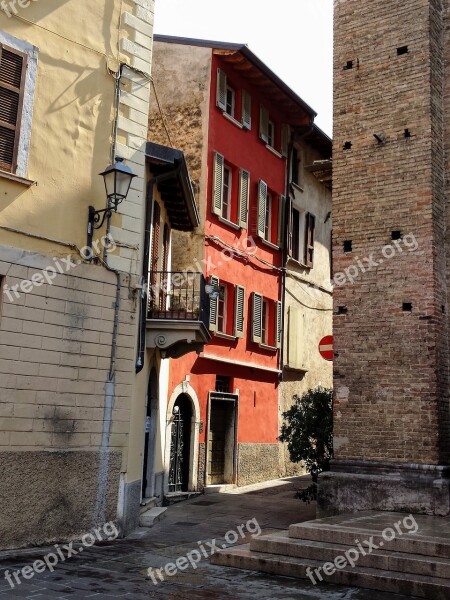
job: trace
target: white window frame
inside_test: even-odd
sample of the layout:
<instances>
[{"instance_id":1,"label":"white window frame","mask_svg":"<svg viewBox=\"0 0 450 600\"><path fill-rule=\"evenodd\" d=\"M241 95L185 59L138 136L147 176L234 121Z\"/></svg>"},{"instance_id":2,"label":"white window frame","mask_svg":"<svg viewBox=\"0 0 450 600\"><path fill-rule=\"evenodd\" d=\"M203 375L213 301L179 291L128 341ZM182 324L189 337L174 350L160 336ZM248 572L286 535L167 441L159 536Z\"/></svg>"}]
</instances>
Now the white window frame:
<instances>
[{"instance_id":1,"label":"white window frame","mask_svg":"<svg viewBox=\"0 0 450 600\"><path fill-rule=\"evenodd\" d=\"M217 299L217 328L216 333L227 334L227 312L228 292L228 288L227 284L223 283L219 283L219 295ZM219 324L220 320L220 307L223 306L223 324L221 329ZM220 293L223 288L224 293L223 296L224 296L222 301L220 297Z\"/></svg>"},{"instance_id":2,"label":"white window frame","mask_svg":"<svg viewBox=\"0 0 450 600\"><path fill-rule=\"evenodd\" d=\"M231 212L232 190L232 186L233 174L232 170L229 166L225 164L223 170L223 179L222 183L223 187L222 196L222 202L221 217L226 220L231 222ZM223 212L226 207L226 214ZM226 181L228 178L228 182Z\"/></svg>"},{"instance_id":3,"label":"white window frame","mask_svg":"<svg viewBox=\"0 0 450 600\"><path fill-rule=\"evenodd\" d=\"M38 64L38 57L39 51L37 47L23 40L14 37L4 31L0 31L0 43L10 47L15 50L27 55L27 69L25 77L25 82L23 104L19 137L19 141L16 170L12 173L0 171L0 175L7 177L17 177L27 179L31 136L34 101Z\"/></svg>"},{"instance_id":4,"label":"white window frame","mask_svg":"<svg viewBox=\"0 0 450 600\"><path fill-rule=\"evenodd\" d=\"M269 118L268 120L267 133L267 142L268 146L274 149L275 147L275 125L273 121Z\"/></svg>"},{"instance_id":5,"label":"white window frame","mask_svg":"<svg viewBox=\"0 0 450 600\"><path fill-rule=\"evenodd\" d=\"M305 263L304 251L306 239L306 210L297 205L298 204L293 203L291 207L290 223L290 227L291 231L289 232L290 238L291 236L289 247L289 254L291 258L301 264ZM293 212L295 209L299 214L298 237L299 241L298 256L294 256L294 249L293 245L294 235L294 229Z\"/></svg>"},{"instance_id":6,"label":"white window frame","mask_svg":"<svg viewBox=\"0 0 450 600\"><path fill-rule=\"evenodd\" d=\"M271 236L272 228L273 206L273 198L272 194L268 190L265 202L264 227L264 239L267 241L272 243Z\"/></svg>"},{"instance_id":7,"label":"white window frame","mask_svg":"<svg viewBox=\"0 0 450 600\"><path fill-rule=\"evenodd\" d=\"M226 90L226 94L225 111L223 111L231 117L231 118L235 119L236 99L236 92L234 88L228 84L227 83ZM229 109L229 94L231 94L231 102L230 111Z\"/></svg>"}]
</instances>

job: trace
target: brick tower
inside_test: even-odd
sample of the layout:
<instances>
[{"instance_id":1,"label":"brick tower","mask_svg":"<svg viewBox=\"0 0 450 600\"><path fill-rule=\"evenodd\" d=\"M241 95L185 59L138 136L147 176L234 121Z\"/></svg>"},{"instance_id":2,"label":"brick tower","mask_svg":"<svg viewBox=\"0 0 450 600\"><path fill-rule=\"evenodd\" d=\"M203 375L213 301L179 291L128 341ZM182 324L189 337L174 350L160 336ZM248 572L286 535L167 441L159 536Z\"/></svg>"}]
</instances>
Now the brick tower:
<instances>
[{"instance_id":1,"label":"brick tower","mask_svg":"<svg viewBox=\"0 0 450 600\"><path fill-rule=\"evenodd\" d=\"M321 477L318 512L323 515L356 510L393 510L442 515L449 514L449 356L447 283L448 263L448 174L450 79L447 1L440 0L335 0L335 85L333 175L334 326L336 359L334 367L335 401L334 416L335 458L331 471Z\"/></svg>"}]
</instances>

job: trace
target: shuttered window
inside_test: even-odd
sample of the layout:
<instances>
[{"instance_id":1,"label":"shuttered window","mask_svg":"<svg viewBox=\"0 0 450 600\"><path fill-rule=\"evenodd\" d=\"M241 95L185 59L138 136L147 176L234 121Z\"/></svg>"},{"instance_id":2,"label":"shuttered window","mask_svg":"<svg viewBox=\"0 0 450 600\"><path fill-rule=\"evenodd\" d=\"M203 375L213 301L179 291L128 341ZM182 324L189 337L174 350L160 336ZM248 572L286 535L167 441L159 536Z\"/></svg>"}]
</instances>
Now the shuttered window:
<instances>
[{"instance_id":1,"label":"shuttered window","mask_svg":"<svg viewBox=\"0 0 450 600\"><path fill-rule=\"evenodd\" d=\"M235 288L235 329L234 333L235 337L240 338L244 338L244 320L245 298L245 288L238 285Z\"/></svg>"},{"instance_id":2,"label":"shuttered window","mask_svg":"<svg viewBox=\"0 0 450 600\"><path fill-rule=\"evenodd\" d=\"M261 344L262 342L262 333L263 305L264 301L263 296L253 291L252 305L252 309L253 313L252 317L252 340L254 343Z\"/></svg>"},{"instance_id":3,"label":"shuttered window","mask_svg":"<svg viewBox=\"0 0 450 600\"><path fill-rule=\"evenodd\" d=\"M247 91L243 90L242 95L242 124L245 129L251 130L252 121L251 114L251 95Z\"/></svg>"},{"instance_id":4,"label":"shuttered window","mask_svg":"<svg viewBox=\"0 0 450 600\"><path fill-rule=\"evenodd\" d=\"M264 239L265 235L266 213L266 208L268 191L268 187L266 183L260 179L258 189L258 203L257 226L257 234Z\"/></svg>"},{"instance_id":5,"label":"shuttered window","mask_svg":"<svg viewBox=\"0 0 450 600\"><path fill-rule=\"evenodd\" d=\"M279 205L278 228L278 246L283 249L285 242L285 225L286 221L285 217L286 211L286 198L284 195L280 195L279 200Z\"/></svg>"},{"instance_id":6,"label":"shuttered window","mask_svg":"<svg viewBox=\"0 0 450 600\"><path fill-rule=\"evenodd\" d=\"M282 304L279 300L275 304L275 343L276 347L279 348L281 347L282 335Z\"/></svg>"},{"instance_id":7,"label":"shuttered window","mask_svg":"<svg viewBox=\"0 0 450 600\"><path fill-rule=\"evenodd\" d=\"M313 267L314 253L315 222L315 216L310 213L306 213L305 236L305 265L309 267Z\"/></svg>"},{"instance_id":8,"label":"shuttered window","mask_svg":"<svg viewBox=\"0 0 450 600\"><path fill-rule=\"evenodd\" d=\"M269 142L269 113L267 109L262 105L260 108L260 133L259 133L261 140L268 144Z\"/></svg>"},{"instance_id":9,"label":"shuttered window","mask_svg":"<svg viewBox=\"0 0 450 600\"><path fill-rule=\"evenodd\" d=\"M210 278L210 283L214 288L215 293L214 297L210 297L210 310L209 327L210 331L215 332L218 330L218 316L219 298L218 296L220 284L219 278L212 276Z\"/></svg>"},{"instance_id":10,"label":"shuttered window","mask_svg":"<svg viewBox=\"0 0 450 600\"><path fill-rule=\"evenodd\" d=\"M214 153L213 183L212 204L212 212L220 217L222 215L223 195L224 169L225 165L224 158L220 153Z\"/></svg>"},{"instance_id":11,"label":"shuttered window","mask_svg":"<svg viewBox=\"0 0 450 600\"><path fill-rule=\"evenodd\" d=\"M17 159L25 83L26 65L27 59L26 55L8 47L0 44L0 169L8 172L15 173L17 166Z\"/></svg>"},{"instance_id":12,"label":"shuttered window","mask_svg":"<svg viewBox=\"0 0 450 600\"><path fill-rule=\"evenodd\" d=\"M290 133L290 129L289 125L285 124L282 125L281 142L281 153L283 157L288 157L289 147Z\"/></svg>"},{"instance_id":13,"label":"shuttered window","mask_svg":"<svg viewBox=\"0 0 450 600\"><path fill-rule=\"evenodd\" d=\"M218 69L217 76L217 91L216 104L221 110L226 111L227 105L227 78L224 72L220 69Z\"/></svg>"},{"instance_id":14,"label":"shuttered window","mask_svg":"<svg viewBox=\"0 0 450 600\"><path fill-rule=\"evenodd\" d=\"M246 229L248 228L248 212L249 202L250 180L250 173L247 171L242 169L240 172L239 195L239 226Z\"/></svg>"}]
</instances>

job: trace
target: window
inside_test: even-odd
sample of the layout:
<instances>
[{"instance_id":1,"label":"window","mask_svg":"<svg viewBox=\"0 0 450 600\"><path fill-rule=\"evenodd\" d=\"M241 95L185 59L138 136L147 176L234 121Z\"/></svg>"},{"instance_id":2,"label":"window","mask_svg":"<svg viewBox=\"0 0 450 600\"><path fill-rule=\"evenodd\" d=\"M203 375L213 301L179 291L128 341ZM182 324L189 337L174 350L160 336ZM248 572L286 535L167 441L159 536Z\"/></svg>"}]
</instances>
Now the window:
<instances>
[{"instance_id":1,"label":"window","mask_svg":"<svg viewBox=\"0 0 450 600\"><path fill-rule=\"evenodd\" d=\"M276 246L281 245L282 227L282 213L284 205L284 196L279 196L268 190L267 184L262 180L260 180L258 188L257 221L257 235L262 239Z\"/></svg>"},{"instance_id":2,"label":"window","mask_svg":"<svg viewBox=\"0 0 450 600\"><path fill-rule=\"evenodd\" d=\"M37 48L0 30L0 170L24 178L27 174L29 149L31 133L31 122L34 91L37 68Z\"/></svg>"},{"instance_id":3,"label":"window","mask_svg":"<svg viewBox=\"0 0 450 600\"><path fill-rule=\"evenodd\" d=\"M315 229L315 216L311 213L292 207L290 217L288 237L288 252L291 257L300 263L311 268L313 267L314 253Z\"/></svg>"},{"instance_id":4,"label":"window","mask_svg":"<svg viewBox=\"0 0 450 600\"><path fill-rule=\"evenodd\" d=\"M225 163L224 157L218 153L214 153L213 168L212 213L237 227L248 228L248 214L250 181L250 173L243 169L239 170ZM239 176L239 183L236 181Z\"/></svg>"},{"instance_id":5,"label":"window","mask_svg":"<svg viewBox=\"0 0 450 600\"><path fill-rule=\"evenodd\" d=\"M266 197L265 210L264 238L268 241L270 241L271 237L272 214L272 197L270 193L267 193Z\"/></svg>"},{"instance_id":6,"label":"window","mask_svg":"<svg viewBox=\"0 0 450 600\"><path fill-rule=\"evenodd\" d=\"M210 318L209 329L214 332L237 338L244 338L244 332L245 289L241 286L225 282L220 282L217 277L211 276L210 282L216 290L216 294L210 298Z\"/></svg>"},{"instance_id":7,"label":"window","mask_svg":"<svg viewBox=\"0 0 450 600\"><path fill-rule=\"evenodd\" d=\"M230 168L224 165L223 178L223 188L222 211L222 217L227 220L230 220L231 216L231 198L232 176L232 172Z\"/></svg>"},{"instance_id":8,"label":"window","mask_svg":"<svg viewBox=\"0 0 450 600\"><path fill-rule=\"evenodd\" d=\"M219 285L218 308L218 312L217 331L221 333L226 333L227 315L227 288L223 285Z\"/></svg>"},{"instance_id":9,"label":"window","mask_svg":"<svg viewBox=\"0 0 450 600\"><path fill-rule=\"evenodd\" d=\"M274 121L269 120L268 122L267 133L267 142L270 147L275 148L275 126L273 122Z\"/></svg>"},{"instance_id":10,"label":"window","mask_svg":"<svg viewBox=\"0 0 450 600\"><path fill-rule=\"evenodd\" d=\"M235 118L235 92L233 88L228 85L227 84L226 93L226 101L225 112L230 116L234 118Z\"/></svg>"},{"instance_id":11,"label":"window","mask_svg":"<svg viewBox=\"0 0 450 600\"><path fill-rule=\"evenodd\" d=\"M282 306L281 302L269 299L254 291L252 302L252 341L260 345L275 349L281 347L282 329Z\"/></svg>"},{"instance_id":12,"label":"window","mask_svg":"<svg viewBox=\"0 0 450 600\"><path fill-rule=\"evenodd\" d=\"M26 65L27 59L26 55L0 44L0 169L12 173L16 173L20 135L20 131L25 83Z\"/></svg>"},{"instance_id":13,"label":"window","mask_svg":"<svg viewBox=\"0 0 450 600\"><path fill-rule=\"evenodd\" d=\"M292 256L296 261L302 262L301 247L300 231L301 217L301 213L296 208L292 208Z\"/></svg>"},{"instance_id":14,"label":"window","mask_svg":"<svg viewBox=\"0 0 450 600\"><path fill-rule=\"evenodd\" d=\"M292 152L291 169L291 182L295 184L301 188L303 188L303 153L301 149L294 145Z\"/></svg>"}]
</instances>

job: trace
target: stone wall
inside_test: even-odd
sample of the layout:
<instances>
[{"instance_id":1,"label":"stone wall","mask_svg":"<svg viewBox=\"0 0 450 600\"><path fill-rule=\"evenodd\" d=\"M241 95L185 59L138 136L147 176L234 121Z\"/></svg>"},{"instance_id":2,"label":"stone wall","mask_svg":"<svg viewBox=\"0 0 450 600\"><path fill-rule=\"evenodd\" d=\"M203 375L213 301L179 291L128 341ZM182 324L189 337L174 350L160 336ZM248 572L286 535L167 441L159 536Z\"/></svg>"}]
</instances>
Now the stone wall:
<instances>
[{"instance_id":1,"label":"stone wall","mask_svg":"<svg viewBox=\"0 0 450 600\"><path fill-rule=\"evenodd\" d=\"M206 190L207 180L207 151L210 90L211 49L206 48L164 43L156 41L154 47L153 88L151 100L148 139L153 142L176 147L184 152L198 202L202 203L207 196ZM202 261L204 254L204 240L203 236L206 210L200 205L200 227L189 233L174 231L172 249L172 267L174 271L185 269L189 267L195 270L203 270L197 261ZM172 93L172 89L177 89L177 94ZM169 79L170 85L165 84Z\"/></svg>"},{"instance_id":2,"label":"stone wall","mask_svg":"<svg viewBox=\"0 0 450 600\"><path fill-rule=\"evenodd\" d=\"M243 486L264 481L277 479L280 475L279 454L279 448L278 444L251 443L240 443L238 446L238 478L237 485Z\"/></svg>"},{"instance_id":3,"label":"stone wall","mask_svg":"<svg viewBox=\"0 0 450 600\"><path fill-rule=\"evenodd\" d=\"M17 295L10 288L57 264L51 257L1 246L0 272L3 288L0 328L0 464L4 480L0 496L0 512L3 516L0 548L42 543L85 532L86 528L115 517L122 452L128 443L134 363L136 304L129 275L121 276L120 305L115 376L115 385L109 386L116 292L116 276L102 267L76 263L78 257L71 253L72 269L56 275L51 284L45 282ZM31 505L32 510L25 520L24 515ZM107 410L112 394L112 411Z\"/></svg>"},{"instance_id":4,"label":"stone wall","mask_svg":"<svg viewBox=\"0 0 450 600\"><path fill-rule=\"evenodd\" d=\"M442 69L443 4L438 0L360 2L355 0L342 0L335 3L335 109L333 167L333 244L335 273L354 267L359 276L352 282L345 278L334 288L335 380L335 458L407 463L444 464L449 458L448 395L448 347L444 241ZM351 241L352 251L344 251L344 241Z\"/></svg>"}]
</instances>

